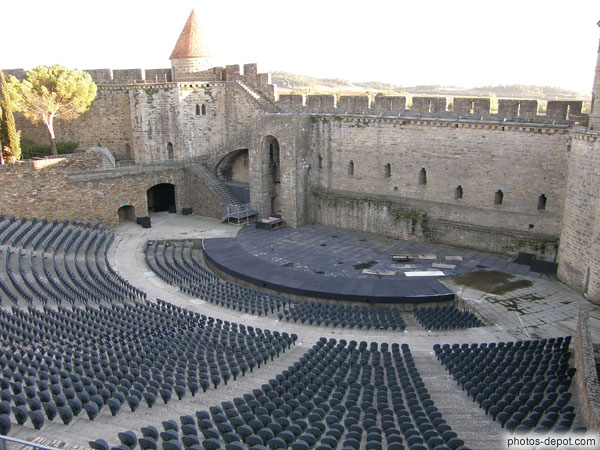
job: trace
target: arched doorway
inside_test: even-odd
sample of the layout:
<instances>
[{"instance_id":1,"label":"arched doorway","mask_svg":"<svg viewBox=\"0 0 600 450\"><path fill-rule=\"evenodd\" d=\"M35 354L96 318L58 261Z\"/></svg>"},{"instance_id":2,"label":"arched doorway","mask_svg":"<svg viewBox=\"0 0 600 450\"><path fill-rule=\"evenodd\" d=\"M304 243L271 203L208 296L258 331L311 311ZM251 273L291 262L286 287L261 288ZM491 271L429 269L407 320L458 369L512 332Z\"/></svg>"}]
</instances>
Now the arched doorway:
<instances>
[{"instance_id":1,"label":"arched doorway","mask_svg":"<svg viewBox=\"0 0 600 450\"><path fill-rule=\"evenodd\" d=\"M280 164L280 150L278 140L272 136L266 136L263 141L263 155L266 156L266 174L268 182L268 186L271 202L271 213L279 213L281 209L280 194L280 175L281 171Z\"/></svg>"},{"instance_id":2,"label":"arched doorway","mask_svg":"<svg viewBox=\"0 0 600 450\"><path fill-rule=\"evenodd\" d=\"M147 192L148 212L154 212L167 211L172 212L176 212L175 195L175 185L168 183L162 183L151 187Z\"/></svg>"},{"instance_id":3,"label":"arched doorway","mask_svg":"<svg viewBox=\"0 0 600 450\"><path fill-rule=\"evenodd\" d=\"M124 205L119 208L118 211L119 223L122 223L126 221L134 222L135 224L136 220L135 207L132 205Z\"/></svg>"}]
</instances>

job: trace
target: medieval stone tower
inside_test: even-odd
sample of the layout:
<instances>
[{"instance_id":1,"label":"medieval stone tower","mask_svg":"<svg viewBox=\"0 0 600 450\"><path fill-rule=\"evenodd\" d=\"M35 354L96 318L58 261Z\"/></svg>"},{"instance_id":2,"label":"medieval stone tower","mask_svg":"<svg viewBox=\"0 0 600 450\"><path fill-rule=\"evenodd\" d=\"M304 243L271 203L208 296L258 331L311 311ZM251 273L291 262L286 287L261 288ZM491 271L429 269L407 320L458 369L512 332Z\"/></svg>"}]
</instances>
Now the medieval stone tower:
<instances>
[{"instance_id":1,"label":"medieval stone tower","mask_svg":"<svg viewBox=\"0 0 600 450\"><path fill-rule=\"evenodd\" d=\"M182 81L194 78L193 74L207 70L211 67L211 59L206 47L203 34L198 24L196 15L194 10L192 10L173 50L170 57L172 68L173 81Z\"/></svg>"},{"instance_id":2,"label":"medieval stone tower","mask_svg":"<svg viewBox=\"0 0 600 450\"><path fill-rule=\"evenodd\" d=\"M598 56L592 95L592 99L589 122L589 130L600 130L600 45L599 43L598 52ZM598 21L598 25L600 28L600 21Z\"/></svg>"}]
</instances>

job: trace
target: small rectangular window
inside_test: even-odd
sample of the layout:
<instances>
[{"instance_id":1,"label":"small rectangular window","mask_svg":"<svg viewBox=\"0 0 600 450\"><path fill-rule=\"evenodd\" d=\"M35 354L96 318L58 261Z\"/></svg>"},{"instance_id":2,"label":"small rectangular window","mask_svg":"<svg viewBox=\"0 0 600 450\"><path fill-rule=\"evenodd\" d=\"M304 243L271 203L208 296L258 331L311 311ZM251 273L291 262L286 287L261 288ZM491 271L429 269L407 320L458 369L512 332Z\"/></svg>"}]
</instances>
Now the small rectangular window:
<instances>
[{"instance_id":1,"label":"small rectangular window","mask_svg":"<svg viewBox=\"0 0 600 450\"><path fill-rule=\"evenodd\" d=\"M501 205L503 202L503 193L501 190L497 190L495 194L494 203L496 205Z\"/></svg>"},{"instance_id":2,"label":"small rectangular window","mask_svg":"<svg viewBox=\"0 0 600 450\"><path fill-rule=\"evenodd\" d=\"M547 196L546 198L545 194L541 194L538 199L538 203L537 208L539 210L545 210L546 208Z\"/></svg>"}]
</instances>

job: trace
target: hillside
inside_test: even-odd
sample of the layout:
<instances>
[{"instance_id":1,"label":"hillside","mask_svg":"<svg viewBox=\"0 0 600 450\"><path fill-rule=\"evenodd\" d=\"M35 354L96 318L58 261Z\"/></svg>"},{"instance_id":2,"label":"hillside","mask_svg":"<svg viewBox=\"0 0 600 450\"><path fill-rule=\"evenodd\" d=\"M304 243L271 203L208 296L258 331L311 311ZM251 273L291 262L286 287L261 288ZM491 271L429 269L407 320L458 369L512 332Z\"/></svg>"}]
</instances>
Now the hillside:
<instances>
[{"instance_id":1,"label":"hillside","mask_svg":"<svg viewBox=\"0 0 600 450\"><path fill-rule=\"evenodd\" d=\"M272 83L277 84L279 93L342 93L350 95L369 94L375 95L379 93L411 96L412 95L451 96L482 97L494 96L500 98L528 98L542 100L579 100L590 101L589 96L583 96L577 92L556 87L529 85L508 85L486 86L471 88L466 88L451 86L430 85L414 86L403 86L373 81L369 82L352 82L341 79L335 79L319 78L283 72L272 72Z\"/></svg>"}]
</instances>

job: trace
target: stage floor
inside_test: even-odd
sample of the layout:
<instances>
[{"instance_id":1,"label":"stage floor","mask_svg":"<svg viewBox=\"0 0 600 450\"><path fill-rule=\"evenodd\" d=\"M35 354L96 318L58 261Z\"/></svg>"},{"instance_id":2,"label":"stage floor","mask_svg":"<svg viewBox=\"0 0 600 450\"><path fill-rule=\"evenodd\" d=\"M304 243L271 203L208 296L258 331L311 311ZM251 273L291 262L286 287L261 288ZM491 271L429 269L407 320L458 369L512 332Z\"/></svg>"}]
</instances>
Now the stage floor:
<instances>
[{"instance_id":1,"label":"stage floor","mask_svg":"<svg viewBox=\"0 0 600 450\"><path fill-rule=\"evenodd\" d=\"M380 236L368 233L356 232L311 225L296 229L284 227L272 231L257 229L251 225L243 228L236 238L216 239L206 239L203 243L204 253L208 261L214 268L251 284L284 293L305 297L369 303L422 303L452 301L455 294L437 280L442 277L464 274L476 270L490 270L537 277L549 277L531 271L530 267L512 263L509 257L439 245L426 244ZM405 261L394 261L393 256L405 255Z\"/></svg>"},{"instance_id":2,"label":"stage floor","mask_svg":"<svg viewBox=\"0 0 600 450\"><path fill-rule=\"evenodd\" d=\"M327 276L366 279L378 276L363 273L363 269L396 272L384 278L406 278L406 272L442 271L444 276L460 275L477 270L493 270L536 278L557 279L552 276L532 272L530 266L512 263L513 258L506 256L443 245L422 243L402 240L370 233L344 230L317 225L310 225L299 228L284 227L273 231L258 230L253 226L246 226L239 233L237 239L241 248L246 252L263 261L294 271L317 274ZM406 262L393 262L391 255L421 255Z\"/></svg>"}]
</instances>

